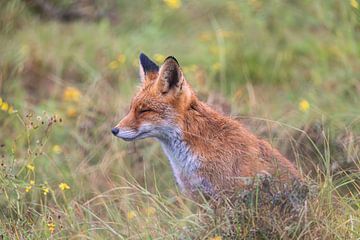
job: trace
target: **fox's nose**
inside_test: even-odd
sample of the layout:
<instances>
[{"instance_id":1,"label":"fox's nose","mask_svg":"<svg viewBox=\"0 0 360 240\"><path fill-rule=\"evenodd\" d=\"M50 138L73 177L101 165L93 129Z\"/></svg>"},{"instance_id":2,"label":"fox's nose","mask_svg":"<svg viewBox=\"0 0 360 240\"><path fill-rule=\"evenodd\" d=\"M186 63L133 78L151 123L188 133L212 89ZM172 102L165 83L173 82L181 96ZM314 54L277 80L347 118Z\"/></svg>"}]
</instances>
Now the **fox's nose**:
<instances>
[{"instance_id":1,"label":"fox's nose","mask_svg":"<svg viewBox=\"0 0 360 240\"><path fill-rule=\"evenodd\" d=\"M119 130L119 128L114 127L114 129L113 127L111 131L113 134L114 135L116 136L118 134Z\"/></svg>"}]
</instances>

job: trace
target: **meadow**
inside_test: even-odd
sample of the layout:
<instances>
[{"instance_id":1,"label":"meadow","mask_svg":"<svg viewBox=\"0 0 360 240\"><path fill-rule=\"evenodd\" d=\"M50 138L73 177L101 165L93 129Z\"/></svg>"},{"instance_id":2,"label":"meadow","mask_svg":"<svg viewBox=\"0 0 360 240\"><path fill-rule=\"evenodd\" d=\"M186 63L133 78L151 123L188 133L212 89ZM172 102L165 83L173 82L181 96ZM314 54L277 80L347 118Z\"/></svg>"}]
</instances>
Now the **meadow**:
<instances>
[{"instance_id":1,"label":"meadow","mask_svg":"<svg viewBox=\"0 0 360 240\"><path fill-rule=\"evenodd\" d=\"M0 239L7 239L306 239L360 239L360 231L360 3L356 0L283 1L279 0L197 1L174 0L120 1L113 0L101 1L47 1L50 5L44 10L41 1L10 0L1 2L0 20ZM277 208L262 207L257 194L249 198L250 204L231 205L228 212L219 215L206 203L198 203L186 198L177 190L169 164L158 143L152 140L143 140L133 143L124 142L112 136L111 129L127 112L131 99L139 84L138 59L140 52L144 52L160 65L169 54L177 57L187 78L201 99L220 111L241 121L256 134L268 140L301 169L302 174L312 188L311 198L294 217L284 214ZM272 193L278 193L279 189L271 183ZM263 188L259 186L254 192L261 192Z\"/></svg>"}]
</instances>

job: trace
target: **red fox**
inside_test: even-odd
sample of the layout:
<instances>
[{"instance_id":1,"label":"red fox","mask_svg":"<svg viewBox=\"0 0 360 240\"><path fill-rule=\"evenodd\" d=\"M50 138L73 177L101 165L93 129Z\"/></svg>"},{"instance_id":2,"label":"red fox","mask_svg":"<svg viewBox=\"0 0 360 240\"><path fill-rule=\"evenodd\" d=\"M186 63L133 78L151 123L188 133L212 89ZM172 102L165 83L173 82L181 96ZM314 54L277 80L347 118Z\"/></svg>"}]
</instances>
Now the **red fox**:
<instances>
[{"instance_id":1,"label":"red fox","mask_svg":"<svg viewBox=\"0 0 360 240\"><path fill-rule=\"evenodd\" d=\"M264 174L278 177L281 181L289 181L293 178L300 178L300 174L293 164L283 156L267 142L250 133L241 123L226 116L221 115L206 104L200 101L185 78L177 60L171 56L167 57L160 67L141 52L140 57L140 77L142 82L141 89L132 100L128 114L111 130L114 135L126 141L132 141L147 138L156 138L161 144L162 148L170 162L176 182L180 190L191 197L199 192L207 196L216 196L223 193L232 193L245 187L248 180L260 174Z\"/></svg>"}]
</instances>

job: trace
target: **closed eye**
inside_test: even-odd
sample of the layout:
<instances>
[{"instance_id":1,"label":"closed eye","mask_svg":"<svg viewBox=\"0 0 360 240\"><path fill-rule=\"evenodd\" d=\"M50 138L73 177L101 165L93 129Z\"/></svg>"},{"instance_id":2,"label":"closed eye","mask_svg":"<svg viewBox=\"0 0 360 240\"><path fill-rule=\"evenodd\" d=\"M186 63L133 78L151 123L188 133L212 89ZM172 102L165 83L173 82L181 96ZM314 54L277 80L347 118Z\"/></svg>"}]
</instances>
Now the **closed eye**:
<instances>
[{"instance_id":1,"label":"closed eye","mask_svg":"<svg viewBox=\"0 0 360 240\"><path fill-rule=\"evenodd\" d=\"M147 112L152 112L153 110L146 108L142 108L144 109L140 109L139 112L141 114Z\"/></svg>"}]
</instances>

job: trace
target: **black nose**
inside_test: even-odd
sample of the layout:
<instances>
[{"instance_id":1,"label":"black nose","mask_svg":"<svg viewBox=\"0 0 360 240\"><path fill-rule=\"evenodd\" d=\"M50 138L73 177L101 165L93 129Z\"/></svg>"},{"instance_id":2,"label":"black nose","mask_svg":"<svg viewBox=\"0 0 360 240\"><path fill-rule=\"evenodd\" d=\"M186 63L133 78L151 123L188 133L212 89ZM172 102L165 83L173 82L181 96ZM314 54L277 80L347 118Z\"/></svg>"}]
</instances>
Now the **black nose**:
<instances>
[{"instance_id":1,"label":"black nose","mask_svg":"<svg viewBox=\"0 0 360 240\"><path fill-rule=\"evenodd\" d=\"M114 127L113 129L112 127L111 133L112 131L113 135L117 135L119 131L119 128Z\"/></svg>"}]
</instances>

